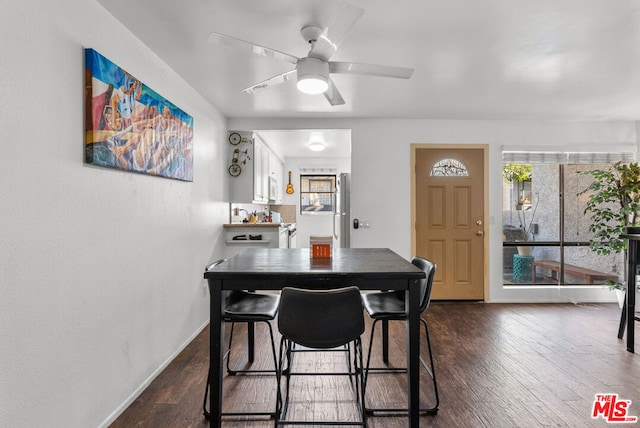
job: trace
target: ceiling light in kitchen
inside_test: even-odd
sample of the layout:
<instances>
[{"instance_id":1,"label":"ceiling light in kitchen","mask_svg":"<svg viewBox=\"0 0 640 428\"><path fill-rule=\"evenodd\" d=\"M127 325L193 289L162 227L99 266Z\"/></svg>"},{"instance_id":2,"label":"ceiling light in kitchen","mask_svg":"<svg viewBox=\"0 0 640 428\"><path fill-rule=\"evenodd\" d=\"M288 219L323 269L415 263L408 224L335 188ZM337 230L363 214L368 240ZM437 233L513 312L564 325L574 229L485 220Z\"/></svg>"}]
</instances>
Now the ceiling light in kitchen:
<instances>
[{"instance_id":1,"label":"ceiling light in kitchen","mask_svg":"<svg viewBox=\"0 0 640 428\"><path fill-rule=\"evenodd\" d=\"M313 141L309 143L309 149L313 151L321 151L325 149L325 145L324 142L318 141Z\"/></svg>"}]
</instances>

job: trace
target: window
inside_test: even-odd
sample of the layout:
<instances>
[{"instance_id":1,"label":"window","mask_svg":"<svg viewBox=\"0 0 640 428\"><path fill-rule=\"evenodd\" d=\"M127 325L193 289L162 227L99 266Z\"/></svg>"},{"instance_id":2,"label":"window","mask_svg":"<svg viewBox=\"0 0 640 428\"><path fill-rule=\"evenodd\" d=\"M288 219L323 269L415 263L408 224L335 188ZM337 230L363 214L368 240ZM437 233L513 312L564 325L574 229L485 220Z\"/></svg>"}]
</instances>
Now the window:
<instances>
[{"instance_id":1,"label":"window","mask_svg":"<svg viewBox=\"0 0 640 428\"><path fill-rule=\"evenodd\" d=\"M301 175L300 196L300 206L301 214L333 214L335 201L336 175Z\"/></svg>"},{"instance_id":2,"label":"window","mask_svg":"<svg viewBox=\"0 0 640 428\"><path fill-rule=\"evenodd\" d=\"M466 167L462 162L456 159L449 158L443 159L435 163L432 167L430 171L430 176L441 176L454 177L458 176L463 177L468 177L469 175L468 171Z\"/></svg>"},{"instance_id":3,"label":"window","mask_svg":"<svg viewBox=\"0 0 640 428\"><path fill-rule=\"evenodd\" d=\"M620 253L607 256L597 254L588 247L593 234L588 230L589 222L583 215L587 197L579 194L593 181L579 171L605 168L618 160L630 160L634 157L629 153L599 153L529 152L503 151L503 284L511 286L535 285L540 286L600 286L608 280L622 280L624 268L623 257Z\"/></svg>"}]
</instances>

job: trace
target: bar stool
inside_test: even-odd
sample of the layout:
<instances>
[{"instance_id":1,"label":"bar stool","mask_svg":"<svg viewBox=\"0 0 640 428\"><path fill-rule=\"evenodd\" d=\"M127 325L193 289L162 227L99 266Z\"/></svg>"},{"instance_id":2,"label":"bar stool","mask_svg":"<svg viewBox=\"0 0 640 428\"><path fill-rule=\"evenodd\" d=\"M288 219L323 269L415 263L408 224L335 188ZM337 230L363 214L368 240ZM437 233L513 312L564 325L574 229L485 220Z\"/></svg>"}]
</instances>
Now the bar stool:
<instances>
[{"instance_id":1,"label":"bar stool","mask_svg":"<svg viewBox=\"0 0 640 428\"><path fill-rule=\"evenodd\" d=\"M366 426L366 415L364 411L364 383L361 335L364 331L364 319L362 302L358 288L353 286L344 288L325 291L315 291L286 287L282 289L278 321L278 329L282 335L280 346L278 369L278 385L282 385L282 375L286 377L284 401L279 388L276 408L282 410L276 421L276 426L289 425L353 425ZM360 414L360 420L351 422L343 421L312 421L286 420L290 402L290 391L291 377L296 375L336 375L355 376L355 385L356 405ZM299 373L293 372L292 348L297 345L318 350L331 350L346 344L353 344L354 350L353 370L349 369L345 372ZM283 368L286 359L287 369Z\"/></svg>"},{"instance_id":2,"label":"bar stool","mask_svg":"<svg viewBox=\"0 0 640 428\"><path fill-rule=\"evenodd\" d=\"M395 373L407 373L407 368L393 368L389 367L371 368L370 361L376 324L380 321L405 321L408 315L405 306L405 292L389 291L386 292L368 293L362 295L364 307L369 316L374 320L372 327L365 371L365 391L370 372ZM420 314L424 314L430 302L430 298L436 266L430 261L420 257L414 257L411 262L426 273L426 279L420 279ZM430 365L428 367L421 355L420 361L432 380L435 397L435 405L430 408L420 408L421 413L433 414L437 413L439 405L439 398L427 322L422 315L420 319L425 329L425 335L429 356ZM382 412L387 413L406 413L409 409L391 408L365 408L368 413Z\"/></svg>"},{"instance_id":3,"label":"bar stool","mask_svg":"<svg viewBox=\"0 0 640 428\"><path fill-rule=\"evenodd\" d=\"M224 322L231 322L231 329L229 337L229 344L224 356L227 360L227 371L229 375L257 373L271 373L276 374L277 360L273 330L270 321L274 320L278 312L280 296L275 294L260 294L241 290L225 291L225 305ZM261 370L257 369L247 370L231 369L229 361L235 323L248 323L262 322L266 324L269 330L274 366L274 370ZM264 416L277 417L277 408L272 412L227 412L221 414L224 416ZM203 413L206 419L210 418L210 413L207 409L207 400L211 373L208 372L203 404ZM226 260L221 259L208 265L204 271L208 271Z\"/></svg>"}]
</instances>

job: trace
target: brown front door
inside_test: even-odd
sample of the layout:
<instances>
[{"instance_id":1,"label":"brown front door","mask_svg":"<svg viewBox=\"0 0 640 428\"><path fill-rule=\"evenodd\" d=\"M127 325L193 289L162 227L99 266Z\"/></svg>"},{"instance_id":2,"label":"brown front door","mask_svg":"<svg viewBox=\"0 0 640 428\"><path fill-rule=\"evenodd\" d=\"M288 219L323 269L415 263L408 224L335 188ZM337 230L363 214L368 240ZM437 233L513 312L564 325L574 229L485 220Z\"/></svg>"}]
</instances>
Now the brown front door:
<instances>
[{"instance_id":1,"label":"brown front door","mask_svg":"<svg viewBox=\"0 0 640 428\"><path fill-rule=\"evenodd\" d=\"M432 293L432 299L449 300L484 300L485 276L485 237L485 206L485 148L415 148L415 254L433 261L437 266Z\"/></svg>"}]
</instances>

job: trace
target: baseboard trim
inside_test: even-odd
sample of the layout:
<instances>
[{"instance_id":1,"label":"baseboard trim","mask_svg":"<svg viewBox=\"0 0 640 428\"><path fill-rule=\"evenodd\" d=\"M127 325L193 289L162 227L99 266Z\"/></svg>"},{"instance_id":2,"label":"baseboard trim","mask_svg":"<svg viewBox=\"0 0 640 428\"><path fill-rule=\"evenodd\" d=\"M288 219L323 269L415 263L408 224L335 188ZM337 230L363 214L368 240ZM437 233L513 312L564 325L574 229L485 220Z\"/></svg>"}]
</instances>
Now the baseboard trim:
<instances>
[{"instance_id":1,"label":"baseboard trim","mask_svg":"<svg viewBox=\"0 0 640 428\"><path fill-rule=\"evenodd\" d=\"M159 374L163 372L167 367L209 324L209 319L204 324L197 329L176 351L155 370L132 394L99 425L99 428L106 428L110 425L134 402Z\"/></svg>"}]
</instances>

